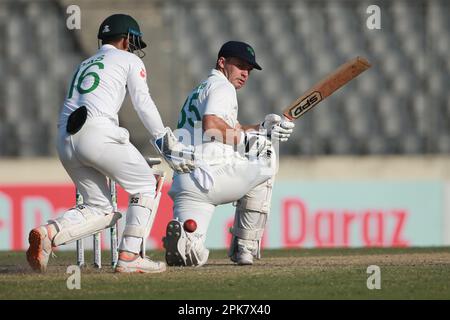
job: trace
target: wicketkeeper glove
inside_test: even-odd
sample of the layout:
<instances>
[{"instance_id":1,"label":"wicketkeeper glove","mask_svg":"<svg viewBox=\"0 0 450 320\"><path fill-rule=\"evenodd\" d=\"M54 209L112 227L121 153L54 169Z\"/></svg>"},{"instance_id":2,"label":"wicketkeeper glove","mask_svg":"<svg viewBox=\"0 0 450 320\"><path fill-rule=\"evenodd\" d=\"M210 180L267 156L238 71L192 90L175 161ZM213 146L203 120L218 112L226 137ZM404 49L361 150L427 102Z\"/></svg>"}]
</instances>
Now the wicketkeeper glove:
<instances>
[{"instance_id":1,"label":"wicketkeeper glove","mask_svg":"<svg viewBox=\"0 0 450 320\"><path fill-rule=\"evenodd\" d=\"M179 142L169 127L166 127L166 134L159 138L151 141L151 142L159 153L166 161L173 170L179 173L188 173L195 169L194 155L195 151L195 147L191 145L187 146Z\"/></svg>"},{"instance_id":2,"label":"wicketkeeper glove","mask_svg":"<svg viewBox=\"0 0 450 320\"><path fill-rule=\"evenodd\" d=\"M276 114L266 114L264 121L260 125L260 129L263 129L267 131L267 135L272 138L280 141L284 142L288 140L292 132L295 125L294 123L288 120L283 120L282 117Z\"/></svg>"}]
</instances>

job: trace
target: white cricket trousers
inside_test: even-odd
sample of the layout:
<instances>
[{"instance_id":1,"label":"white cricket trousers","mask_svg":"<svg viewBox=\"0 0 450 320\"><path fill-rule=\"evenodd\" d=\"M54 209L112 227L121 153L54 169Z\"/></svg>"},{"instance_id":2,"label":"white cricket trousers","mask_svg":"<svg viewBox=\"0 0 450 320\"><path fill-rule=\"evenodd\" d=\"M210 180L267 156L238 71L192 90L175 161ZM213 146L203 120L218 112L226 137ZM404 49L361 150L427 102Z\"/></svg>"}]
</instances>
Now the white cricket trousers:
<instances>
[{"instance_id":1,"label":"white cricket trousers","mask_svg":"<svg viewBox=\"0 0 450 320\"><path fill-rule=\"evenodd\" d=\"M127 130L116 125L111 119L103 117L88 118L80 131L73 135L69 135L64 127L59 128L57 147L59 157L65 169L83 197L83 203L101 214L112 213L112 201L106 177L113 179L130 195L141 194L151 197L155 196L156 181L153 172L142 155L129 141L129 134ZM81 222L74 217L67 217L75 223ZM133 241L133 247L138 247L139 240Z\"/></svg>"},{"instance_id":2,"label":"white cricket trousers","mask_svg":"<svg viewBox=\"0 0 450 320\"><path fill-rule=\"evenodd\" d=\"M208 191L203 190L201 186L195 181L191 174L182 174L174 175L173 182L169 194L174 202L174 218L178 218L181 222L191 218L197 222L197 233L202 236L202 241L205 241L207 230L211 219L217 205L229 203L239 200L257 186L265 182L273 177L277 171L276 156L274 152L272 162L272 166L266 166L244 160L238 160L230 164L211 166L211 171L214 181L213 187Z\"/></svg>"}]
</instances>

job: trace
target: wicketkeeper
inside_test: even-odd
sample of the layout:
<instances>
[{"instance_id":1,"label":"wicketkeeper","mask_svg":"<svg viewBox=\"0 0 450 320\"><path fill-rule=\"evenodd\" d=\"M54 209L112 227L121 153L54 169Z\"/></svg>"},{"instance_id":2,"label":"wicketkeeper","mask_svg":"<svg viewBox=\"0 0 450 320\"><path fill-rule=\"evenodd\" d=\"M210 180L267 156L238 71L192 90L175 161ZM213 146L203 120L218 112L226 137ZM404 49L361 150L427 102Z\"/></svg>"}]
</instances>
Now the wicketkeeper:
<instances>
[{"instance_id":1,"label":"wicketkeeper","mask_svg":"<svg viewBox=\"0 0 450 320\"><path fill-rule=\"evenodd\" d=\"M123 14L115 14L104 20L99 29L98 36L101 46L96 54L81 63L74 74L59 117L57 147L59 157L64 167L83 197L84 203L68 210L63 214L46 225L33 229L29 235L30 246L27 252L27 259L31 267L38 271L45 271L53 247L72 242L94 234L115 224L122 214L113 211L112 201L107 182L107 177L117 182L130 196L125 227L119 248L119 258L115 272L141 272L152 273L165 271L166 263L149 260L141 250L141 244L150 232L155 213L155 187L156 183L153 172L144 158L130 142L128 130L119 127L118 114L127 91L135 109L141 120L151 135L154 145L175 171L188 172L194 167L192 161L171 156L174 150L188 154L190 149L177 141L169 128L164 127L159 113L149 93L146 69L141 59L146 44L142 39L142 34L138 24L131 16Z\"/></svg>"},{"instance_id":2,"label":"wicketkeeper","mask_svg":"<svg viewBox=\"0 0 450 320\"><path fill-rule=\"evenodd\" d=\"M236 91L245 85L253 69L262 70L255 58L255 52L251 46L243 42L231 41L224 44L219 51L216 65L207 78L194 89L186 100L180 114L177 133L184 138L183 143L196 145L196 160L202 164L191 173L179 173L174 175L173 183L169 193L174 202L174 218L168 225L164 241L167 265L184 266L201 266L207 262L209 251L205 246L206 235L211 218L217 205L235 202L236 209L229 256L233 262L242 265L253 264L254 257L259 258L261 241L270 210L273 182L277 170L275 149L272 145L272 141L287 141L295 125L275 114L268 114L261 123L253 125L242 125L237 121L238 105ZM183 229L184 222L192 218L197 224L197 229L191 233Z\"/></svg>"}]
</instances>

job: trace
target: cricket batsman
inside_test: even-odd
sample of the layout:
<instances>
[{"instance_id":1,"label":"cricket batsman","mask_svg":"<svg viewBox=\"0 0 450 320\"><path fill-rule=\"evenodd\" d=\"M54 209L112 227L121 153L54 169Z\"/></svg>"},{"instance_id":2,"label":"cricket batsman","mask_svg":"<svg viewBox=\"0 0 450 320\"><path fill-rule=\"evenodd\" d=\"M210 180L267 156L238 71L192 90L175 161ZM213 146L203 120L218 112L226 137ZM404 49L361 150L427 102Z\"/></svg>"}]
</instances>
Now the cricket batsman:
<instances>
[{"instance_id":1,"label":"cricket batsman","mask_svg":"<svg viewBox=\"0 0 450 320\"><path fill-rule=\"evenodd\" d=\"M240 265L252 265L255 257L260 259L261 241L270 210L273 182L277 170L275 149L271 142L287 141L293 131L295 124L275 114L268 114L261 123L250 125L242 125L237 121L238 112L237 91L245 86L253 69L262 70L255 58L255 52L251 46L243 42L229 41L222 46L218 54L216 65L207 78L190 93L180 113L177 134L182 137L184 143L195 145L196 157L202 164L190 173L175 173L169 194L174 202L174 219L168 223L164 240L166 263L171 266L201 266L207 262L209 251L205 246L206 233L216 206L228 203L234 203L236 207L232 238L229 255L232 261ZM196 224L196 230L184 228L186 220L192 224L192 219Z\"/></svg>"},{"instance_id":2,"label":"cricket batsman","mask_svg":"<svg viewBox=\"0 0 450 320\"><path fill-rule=\"evenodd\" d=\"M98 31L99 49L93 56L81 62L74 74L60 113L58 124L57 151L62 164L83 197L84 203L68 210L60 216L47 224L34 229L29 233L29 248L26 254L29 265L36 271L46 271L52 248L84 238L112 226L121 218L121 214L113 211L112 201L107 184L107 177L117 182L130 195L125 227L119 248L119 258L115 272L156 273L166 271L166 263L149 260L140 250L141 244L151 231L154 214L156 181L152 170L137 149L130 143L128 130L119 126L118 114L127 91L138 115L151 136L151 141L158 151L175 171L189 172L195 167L191 159L176 158L173 154L189 154L190 149L177 141L170 128L164 127L159 113L149 93L146 69L141 59L146 44L142 39L142 33L136 19L124 14L115 14L103 20Z\"/></svg>"}]
</instances>

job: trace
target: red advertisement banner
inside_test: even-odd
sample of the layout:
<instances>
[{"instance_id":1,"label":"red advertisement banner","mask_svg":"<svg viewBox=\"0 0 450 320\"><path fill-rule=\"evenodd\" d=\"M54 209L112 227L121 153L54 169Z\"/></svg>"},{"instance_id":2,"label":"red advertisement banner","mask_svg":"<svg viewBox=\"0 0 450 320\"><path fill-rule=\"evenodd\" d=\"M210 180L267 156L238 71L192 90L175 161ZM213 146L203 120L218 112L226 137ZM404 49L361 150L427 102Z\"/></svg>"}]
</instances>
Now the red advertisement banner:
<instances>
[{"instance_id":1,"label":"red advertisement banner","mask_svg":"<svg viewBox=\"0 0 450 320\"><path fill-rule=\"evenodd\" d=\"M27 248L28 244L27 236L30 230L35 227L46 223L46 221L56 217L75 204L75 188L69 184L35 185L0 186L0 250L23 250ZM153 244L158 248L162 248L162 238L165 232L165 227L172 216L172 201L166 192L171 185L165 185L163 188L163 194L153 228L149 237ZM118 186L118 207L120 212L125 213L128 205L128 194ZM123 225L125 220L122 218L120 222ZM102 241L104 248L107 241Z\"/></svg>"},{"instance_id":2,"label":"red advertisement banner","mask_svg":"<svg viewBox=\"0 0 450 320\"><path fill-rule=\"evenodd\" d=\"M440 185L436 184L363 184L346 184L343 188L332 183L316 185L296 183L294 188L291 184L280 182L274 190L272 208L261 245L266 248L321 247L397 247L442 245L442 209L439 195ZM24 185L0 185L0 250L25 250L28 245L28 233L32 228L44 224L50 219L57 217L75 204L75 188L69 184L42 184ZM217 207L209 226L206 243L209 248L227 248L232 238L229 230L233 223L235 207L229 205ZM167 223L173 217L172 201L168 194L170 183L163 187L162 197L152 230L147 240L148 249L161 249ZM125 215L128 205L128 194L118 186L118 209ZM107 232L103 232L102 248L109 248ZM119 236L123 229L125 222L124 216L119 223ZM360 196L354 196L360 190L365 190ZM60 249L70 249L68 246Z\"/></svg>"}]
</instances>

